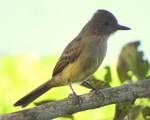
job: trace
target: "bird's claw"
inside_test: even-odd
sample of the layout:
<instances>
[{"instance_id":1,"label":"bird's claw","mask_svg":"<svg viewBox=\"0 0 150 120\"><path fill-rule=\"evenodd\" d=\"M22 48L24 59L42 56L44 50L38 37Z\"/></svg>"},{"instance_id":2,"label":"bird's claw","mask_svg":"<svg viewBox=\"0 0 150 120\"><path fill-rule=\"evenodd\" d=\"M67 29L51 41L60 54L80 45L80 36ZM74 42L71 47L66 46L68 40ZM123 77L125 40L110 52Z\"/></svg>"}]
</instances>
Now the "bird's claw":
<instances>
[{"instance_id":1,"label":"bird's claw","mask_svg":"<svg viewBox=\"0 0 150 120\"><path fill-rule=\"evenodd\" d=\"M77 107L80 107L83 101L83 99L79 96L75 94L69 94L69 98L75 98L76 100Z\"/></svg>"},{"instance_id":2,"label":"bird's claw","mask_svg":"<svg viewBox=\"0 0 150 120\"><path fill-rule=\"evenodd\" d=\"M100 98L101 96L101 100L102 102L105 98L104 94L102 92L101 93L99 89L95 88L94 88L89 92L93 92L96 93Z\"/></svg>"}]
</instances>

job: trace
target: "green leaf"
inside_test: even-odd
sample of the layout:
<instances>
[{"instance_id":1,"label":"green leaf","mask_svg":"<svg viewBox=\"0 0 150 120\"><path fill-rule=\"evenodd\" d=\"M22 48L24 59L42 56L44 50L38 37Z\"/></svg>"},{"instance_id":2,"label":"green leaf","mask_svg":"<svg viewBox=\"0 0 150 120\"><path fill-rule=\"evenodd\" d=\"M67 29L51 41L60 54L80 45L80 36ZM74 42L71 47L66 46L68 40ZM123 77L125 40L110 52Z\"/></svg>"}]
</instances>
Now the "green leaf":
<instances>
[{"instance_id":1,"label":"green leaf","mask_svg":"<svg viewBox=\"0 0 150 120\"><path fill-rule=\"evenodd\" d=\"M145 107L147 108L142 109L142 114L145 120L150 120L150 107Z\"/></svg>"},{"instance_id":2,"label":"green leaf","mask_svg":"<svg viewBox=\"0 0 150 120\"><path fill-rule=\"evenodd\" d=\"M107 71L106 75L105 76L105 81L109 83L112 81L111 73L110 66L106 66L105 68Z\"/></svg>"},{"instance_id":3,"label":"green leaf","mask_svg":"<svg viewBox=\"0 0 150 120\"><path fill-rule=\"evenodd\" d=\"M106 82L101 80L97 80L97 79L90 77L92 78L87 79L88 82L94 87L98 89L104 89L110 87L110 85ZM90 88L87 84L83 82L81 85L85 87Z\"/></svg>"},{"instance_id":4,"label":"green leaf","mask_svg":"<svg viewBox=\"0 0 150 120\"><path fill-rule=\"evenodd\" d=\"M127 101L129 102L124 102L116 104L116 108L114 120L121 120L128 114L131 109L133 104L134 104L134 101Z\"/></svg>"},{"instance_id":5,"label":"green leaf","mask_svg":"<svg viewBox=\"0 0 150 120\"><path fill-rule=\"evenodd\" d=\"M138 117L141 111L142 106L137 105L133 107L130 111L130 119L132 120L136 120Z\"/></svg>"},{"instance_id":6,"label":"green leaf","mask_svg":"<svg viewBox=\"0 0 150 120\"><path fill-rule=\"evenodd\" d=\"M120 79L121 83L122 83L126 80L131 80L132 75L134 75L140 80L145 79L146 76L149 69L149 64L148 60L144 60L143 57L144 56L142 51L138 51L137 49L140 44L140 41L134 41L136 42L129 43L123 47L123 48L120 54L118 63L117 68L118 75Z\"/></svg>"}]
</instances>

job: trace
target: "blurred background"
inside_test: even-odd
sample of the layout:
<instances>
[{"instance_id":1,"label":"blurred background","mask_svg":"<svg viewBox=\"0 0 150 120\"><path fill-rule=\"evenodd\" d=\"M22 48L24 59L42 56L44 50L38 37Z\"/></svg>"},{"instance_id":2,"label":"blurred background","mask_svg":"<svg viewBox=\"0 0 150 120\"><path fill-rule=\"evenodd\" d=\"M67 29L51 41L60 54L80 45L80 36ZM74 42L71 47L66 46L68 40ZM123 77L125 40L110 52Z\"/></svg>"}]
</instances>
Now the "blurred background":
<instances>
[{"instance_id":1,"label":"blurred background","mask_svg":"<svg viewBox=\"0 0 150 120\"><path fill-rule=\"evenodd\" d=\"M108 49L107 54L102 66L110 65L115 66L116 64L121 50L124 45L132 41L141 40L141 45L139 49L143 51L146 59L150 59L149 49L150 41L149 35L150 23L150 0L133 0L129 1L111 0L89 0L91 1L83 0L78 0L74 1L70 0L62 0L64 1L56 0L55 1L49 0L6 0L4 1L0 1L0 70L0 114L10 113L22 109L13 107L13 105L16 101L42 83L51 77L52 71L61 53L67 44L79 33L82 28L90 19L95 12L99 9L105 9L113 13L117 18L119 23L129 27L133 30L129 31L119 31L110 37L108 44ZM112 117L114 113L114 106L107 106L101 109L101 113L99 116L99 109L84 111L86 112L81 112L74 115L75 119L81 118L81 116L87 117L86 120L91 120L95 115L100 117L104 119L108 119ZM72 91L67 87L61 87L54 89L47 93L37 100L38 101L50 98L50 99L59 100L67 97ZM80 94L87 93L89 90L80 86L76 85L74 87L77 93ZM102 73L103 75L103 70L102 68L97 71L97 76ZM116 86L120 84L116 82L111 85ZM32 103L29 107L35 106ZM108 109L110 114L109 116L107 113ZM88 114L90 111L90 116Z\"/></svg>"}]
</instances>

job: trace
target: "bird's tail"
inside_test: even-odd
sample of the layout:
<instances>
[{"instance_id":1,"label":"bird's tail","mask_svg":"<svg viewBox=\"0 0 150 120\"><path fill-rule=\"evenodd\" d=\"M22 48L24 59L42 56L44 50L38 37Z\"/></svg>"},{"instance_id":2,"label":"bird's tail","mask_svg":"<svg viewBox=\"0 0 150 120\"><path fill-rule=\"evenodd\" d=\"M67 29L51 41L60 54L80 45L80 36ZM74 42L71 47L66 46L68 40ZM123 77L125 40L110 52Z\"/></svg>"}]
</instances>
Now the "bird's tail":
<instances>
[{"instance_id":1,"label":"bird's tail","mask_svg":"<svg viewBox=\"0 0 150 120\"><path fill-rule=\"evenodd\" d=\"M55 78L53 78L49 80L48 81L41 85L31 92L19 100L13 105L16 106L20 106L25 107L40 96L49 90L53 87L57 86L59 85L55 85L59 82L55 82Z\"/></svg>"}]
</instances>

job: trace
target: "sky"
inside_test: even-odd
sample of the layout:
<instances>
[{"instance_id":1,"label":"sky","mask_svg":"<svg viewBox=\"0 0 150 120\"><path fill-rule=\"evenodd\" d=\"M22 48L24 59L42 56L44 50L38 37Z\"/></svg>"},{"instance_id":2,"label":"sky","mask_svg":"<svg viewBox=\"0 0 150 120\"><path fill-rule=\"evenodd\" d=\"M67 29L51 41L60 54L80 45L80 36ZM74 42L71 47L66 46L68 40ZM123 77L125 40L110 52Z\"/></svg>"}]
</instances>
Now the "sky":
<instances>
[{"instance_id":1,"label":"sky","mask_svg":"<svg viewBox=\"0 0 150 120\"><path fill-rule=\"evenodd\" d=\"M108 48L107 55L105 59L105 63L117 60L122 47L127 43L132 41L141 40L140 50L143 50L146 58L150 59L150 47L150 40L149 36L150 32L150 0L88 0L55 0L1 0L0 3L0 54L4 55L29 54L34 54L38 56L45 55L60 55L65 47L72 39L76 37L82 28L91 18L95 12L99 9L105 9L109 11L115 15L118 20L119 24L121 24L129 27L133 30L127 31L119 31L110 37L108 44Z\"/></svg>"}]
</instances>

